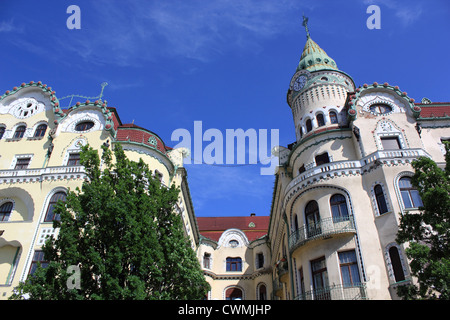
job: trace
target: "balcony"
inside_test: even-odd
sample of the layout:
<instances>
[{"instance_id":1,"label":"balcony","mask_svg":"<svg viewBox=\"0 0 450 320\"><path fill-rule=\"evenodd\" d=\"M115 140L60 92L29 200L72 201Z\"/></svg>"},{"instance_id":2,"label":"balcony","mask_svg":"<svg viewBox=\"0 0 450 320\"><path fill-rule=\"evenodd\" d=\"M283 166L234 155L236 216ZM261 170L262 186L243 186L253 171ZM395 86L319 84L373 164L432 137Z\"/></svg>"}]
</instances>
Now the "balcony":
<instances>
[{"instance_id":1,"label":"balcony","mask_svg":"<svg viewBox=\"0 0 450 320\"><path fill-rule=\"evenodd\" d=\"M296 296L295 300L367 300L367 292L365 284L361 283L360 284L346 285L335 285L322 288L305 292L302 294Z\"/></svg>"},{"instance_id":2,"label":"balcony","mask_svg":"<svg viewBox=\"0 0 450 320\"><path fill-rule=\"evenodd\" d=\"M417 148L415 149L387 150L379 150L359 160L335 161L317 166L313 166L297 176L288 184L285 190L285 196L284 205L286 206L290 200L291 202L301 190L323 179L327 179L337 177L342 177L363 174L375 166L380 165L389 165L409 163L419 157L431 157L427 152L422 149Z\"/></svg>"},{"instance_id":3,"label":"balcony","mask_svg":"<svg viewBox=\"0 0 450 320\"><path fill-rule=\"evenodd\" d=\"M320 239L326 239L331 237L336 234L356 233L356 230L353 216L347 216L343 217L332 217L323 219L313 224L304 225L297 230L292 233L289 238L289 249L291 252L299 247L304 245L308 242Z\"/></svg>"},{"instance_id":4,"label":"balcony","mask_svg":"<svg viewBox=\"0 0 450 320\"><path fill-rule=\"evenodd\" d=\"M15 183L32 182L41 182L47 180L74 179L82 179L86 177L85 171L83 166L60 166L58 167L37 168L33 169L16 169L0 170L0 184L4 183L7 184Z\"/></svg>"}]
</instances>

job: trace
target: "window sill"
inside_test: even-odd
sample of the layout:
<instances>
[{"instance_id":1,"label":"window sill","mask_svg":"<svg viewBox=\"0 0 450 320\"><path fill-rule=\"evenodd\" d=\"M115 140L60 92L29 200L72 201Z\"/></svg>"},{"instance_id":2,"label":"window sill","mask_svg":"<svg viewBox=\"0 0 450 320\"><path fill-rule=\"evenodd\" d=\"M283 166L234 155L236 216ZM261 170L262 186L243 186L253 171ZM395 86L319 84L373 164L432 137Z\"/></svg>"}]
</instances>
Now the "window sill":
<instances>
[{"instance_id":1,"label":"window sill","mask_svg":"<svg viewBox=\"0 0 450 320\"><path fill-rule=\"evenodd\" d=\"M27 141L42 140L44 139L44 136L39 136L41 137L29 137L28 136Z\"/></svg>"}]
</instances>

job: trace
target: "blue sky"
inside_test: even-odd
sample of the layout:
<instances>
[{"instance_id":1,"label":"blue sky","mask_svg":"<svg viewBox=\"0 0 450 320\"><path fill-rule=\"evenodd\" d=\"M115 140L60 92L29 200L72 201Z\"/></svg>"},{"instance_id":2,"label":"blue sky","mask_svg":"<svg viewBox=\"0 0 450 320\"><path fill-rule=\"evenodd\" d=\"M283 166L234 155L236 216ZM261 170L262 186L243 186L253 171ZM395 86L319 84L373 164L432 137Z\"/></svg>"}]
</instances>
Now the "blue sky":
<instances>
[{"instance_id":1,"label":"blue sky","mask_svg":"<svg viewBox=\"0 0 450 320\"><path fill-rule=\"evenodd\" d=\"M296 141L291 112L286 102L288 85L298 63L306 39L301 15L308 16L311 36L336 62L339 69L352 76L357 86L375 81L397 85L418 102L425 96L434 101L450 101L450 18L450 2L446 0L412 1L386 0L313 0L309 1L265 0L191 0L187 1L53 0L0 0L0 37L1 41L0 92L5 91L24 82L41 81L51 86L59 97L75 94L98 96L103 81L109 82L103 94L109 105L117 108L123 124L131 122L154 131L171 147L178 143L171 141L172 132L180 127L193 132L194 121L202 121L203 129L216 128L225 134L225 129L279 129L280 146ZM249 214L270 215L274 176L260 176L260 165L220 166L194 164L186 166L196 216L236 216ZM81 30L70 30L66 27L67 7L73 3L81 8ZM381 30L369 30L366 26L367 6L377 4L381 10Z\"/></svg>"}]
</instances>

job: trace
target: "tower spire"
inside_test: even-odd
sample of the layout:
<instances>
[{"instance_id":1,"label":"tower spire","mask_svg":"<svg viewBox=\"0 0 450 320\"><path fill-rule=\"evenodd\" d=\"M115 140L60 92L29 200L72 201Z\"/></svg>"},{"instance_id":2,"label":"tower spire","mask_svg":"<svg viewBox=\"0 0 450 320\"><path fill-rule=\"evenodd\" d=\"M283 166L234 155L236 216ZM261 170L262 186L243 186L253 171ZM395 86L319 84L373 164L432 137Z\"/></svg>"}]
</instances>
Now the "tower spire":
<instances>
[{"instance_id":1,"label":"tower spire","mask_svg":"<svg viewBox=\"0 0 450 320\"><path fill-rule=\"evenodd\" d=\"M303 13L303 21L302 25L305 27L307 38L308 40L310 37L310 35L308 27L308 17L306 17Z\"/></svg>"}]
</instances>

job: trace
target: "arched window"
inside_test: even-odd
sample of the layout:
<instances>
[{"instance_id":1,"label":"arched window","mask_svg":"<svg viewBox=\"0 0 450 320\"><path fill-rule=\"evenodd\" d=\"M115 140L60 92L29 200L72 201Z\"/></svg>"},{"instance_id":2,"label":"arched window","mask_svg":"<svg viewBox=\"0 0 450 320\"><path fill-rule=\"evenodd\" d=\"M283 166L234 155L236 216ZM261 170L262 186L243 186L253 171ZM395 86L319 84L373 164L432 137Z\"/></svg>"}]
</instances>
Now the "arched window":
<instances>
[{"instance_id":1,"label":"arched window","mask_svg":"<svg viewBox=\"0 0 450 320\"><path fill-rule=\"evenodd\" d=\"M318 113L316 117L318 126L320 127L325 125L325 122L324 117L322 113Z\"/></svg>"},{"instance_id":2,"label":"arched window","mask_svg":"<svg viewBox=\"0 0 450 320\"><path fill-rule=\"evenodd\" d=\"M387 204L386 201L383 190L380 184L377 184L374 188L375 197L377 205L378 212L380 215L385 213L388 212Z\"/></svg>"},{"instance_id":3,"label":"arched window","mask_svg":"<svg viewBox=\"0 0 450 320\"><path fill-rule=\"evenodd\" d=\"M242 300L243 296L242 290L238 288L234 287L226 290L225 296L226 300Z\"/></svg>"},{"instance_id":4,"label":"arched window","mask_svg":"<svg viewBox=\"0 0 450 320\"><path fill-rule=\"evenodd\" d=\"M258 290L258 300L267 300L267 293L266 286L264 284L260 284Z\"/></svg>"},{"instance_id":5,"label":"arched window","mask_svg":"<svg viewBox=\"0 0 450 320\"><path fill-rule=\"evenodd\" d=\"M398 249L396 246L393 246L389 248L389 256L395 281L396 282L397 282L405 280L405 275L403 269L402 263Z\"/></svg>"},{"instance_id":6,"label":"arched window","mask_svg":"<svg viewBox=\"0 0 450 320\"><path fill-rule=\"evenodd\" d=\"M399 187L403 202L405 208L417 208L424 205L423 204L421 198L418 191L414 188L411 182L411 178L409 177L404 177L399 180Z\"/></svg>"},{"instance_id":7,"label":"arched window","mask_svg":"<svg viewBox=\"0 0 450 320\"><path fill-rule=\"evenodd\" d=\"M307 119L306 122L306 128L307 132L310 132L312 129L312 121L311 119Z\"/></svg>"},{"instance_id":8,"label":"arched window","mask_svg":"<svg viewBox=\"0 0 450 320\"><path fill-rule=\"evenodd\" d=\"M0 140L2 138L6 130L6 128L4 127L0 127Z\"/></svg>"},{"instance_id":9,"label":"arched window","mask_svg":"<svg viewBox=\"0 0 450 320\"><path fill-rule=\"evenodd\" d=\"M242 271L242 259L239 257L228 257L226 260L226 271Z\"/></svg>"},{"instance_id":10,"label":"arched window","mask_svg":"<svg viewBox=\"0 0 450 320\"><path fill-rule=\"evenodd\" d=\"M316 201L313 200L309 202L308 203L305 208L305 217L307 229L308 237L311 237L320 234L321 232L320 218L319 209L318 205Z\"/></svg>"},{"instance_id":11,"label":"arched window","mask_svg":"<svg viewBox=\"0 0 450 320\"><path fill-rule=\"evenodd\" d=\"M0 221L8 221L13 208L13 202L9 201L7 201L0 206Z\"/></svg>"},{"instance_id":12,"label":"arched window","mask_svg":"<svg viewBox=\"0 0 450 320\"><path fill-rule=\"evenodd\" d=\"M211 267L211 254L209 253L204 253L203 262L203 267L207 269L210 269Z\"/></svg>"},{"instance_id":13,"label":"arched window","mask_svg":"<svg viewBox=\"0 0 450 320\"><path fill-rule=\"evenodd\" d=\"M23 138L24 134L26 130L26 126L24 125L22 125L17 127L13 137L15 139L19 139Z\"/></svg>"},{"instance_id":14,"label":"arched window","mask_svg":"<svg viewBox=\"0 0 450 320\"><path fill-rule=\"evenodd\" d=\"M301 139L303 135L303 130L301 126L299 126L299 135Z\"/></svg>"},{"instance_id":15,"label":"arched window","mask_svg":"<svg viewBox=\"0 0 450 320\"><path fill-rule=\"evenodd\" d=\"M338 120L337 115L335 111L330 111L329 114L331 124L337 124L338 122Z\"/></svg>"},{"instance_id":16,"label":"arched window","mask_svg":"<svg viewBox=\"0 0 450 320\"><path fill-rule=\"evenodd\" d=\"M64 202L66 199L66 193L62 192L57 192L51 197L47 210L44 222L51 222L54 220L60 221L60 215L54 212L55 206L58 200L60 200Z\"/></svg>"},{"instance_id":17,"label":"arched window","mask_svg":"<svg viewBox=\"0 0 450 320\"><path fill-rule=\"evenodd\" d=\"M40 124L37 128L34 134L34 137L42 137L44 136L47 129L47 124Z\"/></svg>"},{"instance_id":18,"label":"arched window","mask_svg":"<svg viewBox=\"0 0 450 320\"><path fill-rule=\"evenodd\" d=\"M343 195L339 194L334 194L330 199L330 204L332 213L333 221L334 222L338 222L346 220L348 220L349 216L348 209L346 201L346 199Z\"/></svg>"}]
</instances>

